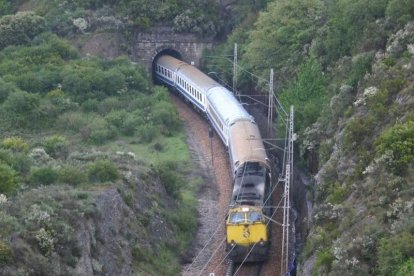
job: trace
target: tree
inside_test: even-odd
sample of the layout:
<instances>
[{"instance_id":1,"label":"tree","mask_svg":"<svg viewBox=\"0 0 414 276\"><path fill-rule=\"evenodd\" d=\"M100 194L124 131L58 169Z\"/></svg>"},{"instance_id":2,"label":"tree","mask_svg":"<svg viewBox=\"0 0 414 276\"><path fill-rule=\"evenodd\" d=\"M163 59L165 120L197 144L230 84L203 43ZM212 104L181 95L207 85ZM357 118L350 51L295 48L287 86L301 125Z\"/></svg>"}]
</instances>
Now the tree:
<instances>
[{"instance_id":1,"label":"tree","mask_svg":"<svg viewBox=\"0 0 414 276\"><path fill-rule=\"evenodd\" d=\"M299 67L296 79L290 87L282 92L280 96L283 105L287 107L294 104L296 111L296 127L301 130L303 130L308 126L315 122L319 116L323 105L324 105L326 97L325 83L325 79L322 73L321 66L315 58L309 58Z\"/></svg>"},{"instance_id":2,"label":"tree","mask_svg":"<svg viewBox=\"0 0 414 276\"><path fill-rule=\"evenodd\" d=\"M30 42L35 36L39 34L44 30L45 26L45 22L43 18L31 12L20 12L14 15L7 15L0 18L0 50L9 45L24 44Z\"/></svg>"},{"instance_id":3,"label":"tree","mask_svg":"<svg viewBox=\"0 0 414 276\"><path fill-rule=\"evenodd\" d=\"M274 68L283 86L294 76L295 67L302 63L307 54L304 51L305 45L310 44L318 28L323 22L323 18L324 10L322 2L318 0L280 0L269 4L267 11L261 13L253 31L249 35L249 43L243 56L245 60L244 64L249 64L251 70L267 79L269 69Z\"/></svg>"}]
</instances>

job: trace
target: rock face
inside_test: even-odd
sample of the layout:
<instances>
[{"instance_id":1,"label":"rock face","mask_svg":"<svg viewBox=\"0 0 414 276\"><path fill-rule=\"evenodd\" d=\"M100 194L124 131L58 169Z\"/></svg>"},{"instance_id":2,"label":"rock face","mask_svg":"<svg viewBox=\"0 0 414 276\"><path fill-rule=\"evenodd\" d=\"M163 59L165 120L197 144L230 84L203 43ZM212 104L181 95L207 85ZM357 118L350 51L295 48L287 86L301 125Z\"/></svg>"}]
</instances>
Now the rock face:
<instances>
[{"instance_id":1,"label":"rock face","mask_svg":"<svg viewBox=\"0 0 414 276\"><path fill-rule=\"evenodd\" d=\"M73 162L84 163L104 156L111 159L117 167L121 177L115 184L105 184L83 190L64 185L43 186L22 193L11 201L2 198L0 205L1 231L12 237L8 246L1 250L0 254L14 254L10 267L2 256L0 270L0 275L130 275L144 273L138 270L141 257L145 263L166 242L175 243L173 232L174 226L169 216L177 207L176 200L167 194L164 186L154 169L146 169L144 173L140 163L129 153L120 153L110 155L95 151L90 153L75 153L68 157ZM37 162L52 159L39 148L32 151L32 158ZM14 225L4 226L7 220L12 221Z\"/></svg>"},{"instance_id":2,"label":"rock face","mask_svg":"<svg viewBox=\"0 0 414 276\"><path fill-rule=\"evenodd\" d=\"M97 194L95 203L99 214L92 219L80 221L78 236L82 246L83 255L75 270L81 275L92 275L91 271L105 275L133 275L133 247L148 248L159 245L162 240L172 236L172 226L154 210L152 217L147 217L143 225L141 221L149 211L154 209L158 203L150 198L155 194L160 196L160 201L173 209L173 200L166 194L165 189L154 172L150 174L149 183L142 180L140 173L137 169L137 165L132 156L126 154L117 157L116 163L121 165L124 184L120 187L107 189Z\"/></svg>"},{"instance_id":3,"label":"rock face","mask_svg":"<svg viewBox=\"0 0 414 276\"><path fill-rule=\"evenodd\" d=\"M390 164L396 156L386 152L382 155L378 148L378 140L389 128L411 121L414 108L414 97L412 86L414 79L413 64L414 22L410 22L401 30L390 36L385 49L376 52L371 72L365 75L356 88L342 86L331 101L331 106L337 106L332 112L331 122L320 132L320 125L314 125L315 130L308 133L313 134L317 132L322 134L308 136L312 145L317 145L323 161L315 179L315 205L312 213L310 230L304 250L300 275L366 275L371 274L388 275L383 265L389 260L384 257L387 253L383 248L390 237L405 237L409 225L408 221L414 212L412 201L412 165L403 173L390 169ZM397 247L390 254L399 254ZM343 111L349 106L348 113Z\"/></svg>"}]
</instances>

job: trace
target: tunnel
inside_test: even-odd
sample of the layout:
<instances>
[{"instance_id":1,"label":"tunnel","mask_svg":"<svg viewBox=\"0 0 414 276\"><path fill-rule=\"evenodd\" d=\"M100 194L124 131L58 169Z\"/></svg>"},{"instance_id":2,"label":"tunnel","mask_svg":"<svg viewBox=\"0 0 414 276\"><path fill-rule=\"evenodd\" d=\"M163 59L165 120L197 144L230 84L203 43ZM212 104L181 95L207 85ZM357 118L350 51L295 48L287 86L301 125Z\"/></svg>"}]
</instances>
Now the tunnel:
<instances>
[{"instance_id":1,"label":"tunnel","mask_svg":"<svg viewBox=\"0 0 414 276\"><path fill-rule=\"evenodd\" d=\"M163 55L169 55L181 60L182 60L182 55L178 51L171 48L167 48L157 51L157 53L153 59L152 63L151 70L152 75L153 83L158 84L156 79L155 76L155 64L158 58Z\"/></svg>"}]
</instances>

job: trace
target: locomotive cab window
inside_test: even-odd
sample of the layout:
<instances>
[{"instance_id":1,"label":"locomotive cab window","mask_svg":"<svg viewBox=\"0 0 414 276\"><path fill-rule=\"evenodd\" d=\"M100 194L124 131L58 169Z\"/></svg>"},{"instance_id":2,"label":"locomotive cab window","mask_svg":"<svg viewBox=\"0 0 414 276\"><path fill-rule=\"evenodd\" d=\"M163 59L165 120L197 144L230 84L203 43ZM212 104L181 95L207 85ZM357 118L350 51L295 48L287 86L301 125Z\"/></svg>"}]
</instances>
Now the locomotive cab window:
<instances>
[{"instance_id":1,"label":"locomotive cab window","mask_svg":"<svg viewBox=\"0 0 414 276\"><path fill-rule=\"evenodd\" d=\"M258 222L262 221L263 217L262 219L262 214L259 212L253 211L248 213L248 221L254 223L254 222Z\"/></svg>"},{"instance_id":2,"label":"locomotive cab window","mask_svg":"<svg viewBox=\"0 0 414 276\"><path fill-rule=\"evenodd\" d=\"M229 222L233 224L236 224L241 223L245 221L245 213L243 212L234 212L230 214L229 218Z\"/></svg>"}]
</instances>

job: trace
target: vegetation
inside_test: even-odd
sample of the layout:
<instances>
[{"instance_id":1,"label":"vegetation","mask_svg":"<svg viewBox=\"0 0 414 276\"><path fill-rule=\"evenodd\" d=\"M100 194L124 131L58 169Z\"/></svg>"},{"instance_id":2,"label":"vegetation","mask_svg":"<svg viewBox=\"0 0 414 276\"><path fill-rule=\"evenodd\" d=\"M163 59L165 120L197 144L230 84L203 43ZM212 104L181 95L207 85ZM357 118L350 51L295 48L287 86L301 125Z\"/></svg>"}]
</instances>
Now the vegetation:
<instances>
[{"instance_id":1,"label":"vegetation","mask_svg":"<svg viewBox=\"0 0 414 276\"><path fill-rule=\"evenodd\" d=\"M86 9L118 9L120 15L134 16L138 10L125 9L124 4L107 1L78 1L72 2L36 1L35 13L14 13L19 2L0 0L0 12L8 15L0 17L0 180L0 273L32 273L39 275L73 274L83 252L79 235L82 225L93 224L97 231L91 231L92 251L105 246L105 234L100 233L104 228L108 214L103 214L96 207L100 194L116 190L122 200L119 205L124 211L120 218L132 221L123 224L124 230L115 236L127 239L133 244L155 249L146 255L147 263L134 257L133 264L136 270L159 274L176 275L179 271L178 255L185 251L196 228L196 202L193 197L200 183L196 180L186 181L189 174L189 154L177 112L171 104L166 89L153 86L142 68L123 57L111 60L92 57L80 58L78 51L59 35L79 32L82 21L71 22L78 16L84 16ZM101 272L108 268L92 255L94 271ZM201 3L181 1L190 8L201 9ZM154 228L162 229L162 235L153 236ZM209 33L208 28L194 32ZM171 208L178 214L170 217ZM198 27L207 22L197 21ZM137 234L147 237L144 242ZM161 16L158 20L168 20ZM183 164L177 166L173 161ZM176 14L168 19L173 20Z\"/></svg>"}]
</instances>

